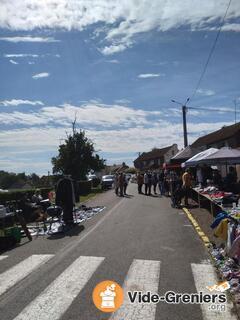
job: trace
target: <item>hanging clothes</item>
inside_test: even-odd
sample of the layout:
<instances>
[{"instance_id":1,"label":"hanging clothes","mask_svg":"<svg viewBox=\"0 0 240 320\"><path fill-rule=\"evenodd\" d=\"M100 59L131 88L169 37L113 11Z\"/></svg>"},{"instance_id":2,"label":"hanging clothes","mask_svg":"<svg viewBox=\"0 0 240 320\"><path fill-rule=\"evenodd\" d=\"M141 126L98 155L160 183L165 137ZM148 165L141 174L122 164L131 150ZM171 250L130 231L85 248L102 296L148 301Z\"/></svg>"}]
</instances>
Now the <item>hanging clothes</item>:
<instances>
[{"instance_id":1,"label":"hanging clothes","mask_svg":"<svg viewBox=\"0 0 240 320\"><path fill-rule=\"evenodd\" d=\"M230 257L239 259L240 257L240 236L238 236L234 241L230 250L229 251L229 255Z\"/></svg>"},{"instance_id":2,"label":"hanging clothes","mask_svg":"<svg viewBox=\"0 0 240 320\"><path fill-rule=\"evenodd\" d=\"M228 219L223 219L219 224L215 231L214 235L217 237L219 237L225 241L227 241L228 233Z\"/></svg>"},{"instance_id":3,"label":"hanging clothes","mask_svg":"<svg viewBox=\"0 0 240 320\"><path fill-rule=\"evenodd\" d=\"M218 214L213 222L210 227L213 229L214 229L218 226L221 221L229 216L226 212L222 212Z\"/></svg>"}]
</instances>

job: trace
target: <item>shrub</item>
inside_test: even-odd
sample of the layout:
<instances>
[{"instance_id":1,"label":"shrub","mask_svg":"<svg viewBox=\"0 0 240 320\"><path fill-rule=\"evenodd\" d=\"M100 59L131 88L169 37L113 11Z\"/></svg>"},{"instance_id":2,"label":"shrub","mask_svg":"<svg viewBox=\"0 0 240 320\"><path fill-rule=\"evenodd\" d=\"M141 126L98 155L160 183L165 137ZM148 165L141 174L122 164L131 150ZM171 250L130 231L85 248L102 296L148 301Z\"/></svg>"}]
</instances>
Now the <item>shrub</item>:
<instances>
[{"instance_id":1,"label":"shrub","mask_svg":"<svg viewBox=\"0 0 240 320\"><path fill-rule=\"evenodd\" d=\"M94 188L98 187L101 182L101 179L99 178L96 178L92 179L92 187Z\"/></svg>"},{"instance_id":2,"label":"shrub","mask_svg":"<svg viewBox=\"0 0 240 320\"><path fill-rule=\"evenodd\" d=\"M80 180L82 181L78 181L79 193L79 195L85 195L90 193L91 191L92 185L91 181L90 181Z\"/></svg>"}]
</instances>

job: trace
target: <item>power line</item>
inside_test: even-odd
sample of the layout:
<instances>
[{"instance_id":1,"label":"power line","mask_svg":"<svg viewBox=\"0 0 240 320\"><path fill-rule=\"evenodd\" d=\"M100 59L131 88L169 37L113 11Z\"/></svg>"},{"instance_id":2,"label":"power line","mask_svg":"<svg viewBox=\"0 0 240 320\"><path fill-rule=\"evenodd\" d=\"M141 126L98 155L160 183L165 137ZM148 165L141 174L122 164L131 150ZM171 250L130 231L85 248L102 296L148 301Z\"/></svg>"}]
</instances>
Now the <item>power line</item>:
<instances>
[{"instance_id":1,"label":"power line","mask_svg":"<svg viewBox=\"0 0 240 320\"><path fill-rule=\"evenodd\" d=\"M227 112L225 113L234 113L238 112L232 109L232 110L223 109L221 110L222 109L207 108L195 106L196 107L187 107L187 109L191 109L203 111L216 112L223 113Z\"/></svg>"},{"instance_id":2,"label":"power line","mask_svg":"<svg viewBox=\"0 0 240 320\"><path fill-rule=\"evenodd\" d=\"M225 12L224 16L220 25L215 39L213 45L211 49L208 57L202 72L192 96L189 100L192 100L194 97L197 91L204 76L211 58L215 49L217 42L219 37L228 12L232 0L229 0L229 2Z\"/></svg>"}]
</instances>

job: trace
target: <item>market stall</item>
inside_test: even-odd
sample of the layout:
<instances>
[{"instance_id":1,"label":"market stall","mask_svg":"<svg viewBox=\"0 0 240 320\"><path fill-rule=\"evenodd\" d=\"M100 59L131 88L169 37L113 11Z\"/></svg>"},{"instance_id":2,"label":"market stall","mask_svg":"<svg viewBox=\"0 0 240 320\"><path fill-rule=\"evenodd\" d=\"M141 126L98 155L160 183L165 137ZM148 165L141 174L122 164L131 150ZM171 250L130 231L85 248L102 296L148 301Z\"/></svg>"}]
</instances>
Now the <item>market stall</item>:
<instances>
[{"instance_id":1,"label":"market stall","mask_svg":"<svg viewBox=\"0 0 240 320\"><path fill-rule=\"evenodd\" d=\"M230 178L234 178L235 173L233 167L229 167L229 172L226 178L230 177L228 182L225 178L225 185L219 182L217 186L213 180L217 181L217 176L212 180L208 180L207 186L203 187L201 183L195 188L193 188L193 196L198 203L200 207L207 204L207 206L210 210L212 215L215 216L218 212L227 210L230 207L236 204L239 198L240 189L239 188L239 184L235 183L230 183ZM197 154L188 160L184 163L184 167L194 167L198 166L201 171L201 165L210 166L226 166L238 164L240 163L240 150L228 148L225 147L220 149L212 148L206 150Z\"/></svg>"}]
</instances>

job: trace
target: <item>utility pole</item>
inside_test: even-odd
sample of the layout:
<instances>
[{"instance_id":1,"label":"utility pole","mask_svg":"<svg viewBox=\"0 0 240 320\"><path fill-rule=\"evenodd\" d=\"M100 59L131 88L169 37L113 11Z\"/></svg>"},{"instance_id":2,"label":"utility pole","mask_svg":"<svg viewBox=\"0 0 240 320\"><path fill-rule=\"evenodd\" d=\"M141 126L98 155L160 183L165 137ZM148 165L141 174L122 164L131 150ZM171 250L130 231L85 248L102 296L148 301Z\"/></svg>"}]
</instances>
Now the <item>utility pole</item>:
<instances>
[{"instance_id":1,"label":"utility pole","mask_svg":"<svg viewBox=\"0 0 240 320\"><path fill-rule=\"evenodd\" d=\"M189 101L189 97L184 104L175 100L172 99L171 101L174 103L178 104L182 106L183 125L183 131L184 143L184 147L185 149L188 145L187 128L186 116L187 110L188 109L186 105Z\"/></svg>"},{"instance_id":2,"label":"utility pole","mask_svg":"<svg viewBox=\"0 0 240 320\"><path fill-rule=\"evenodd\" d=\"M185 149L188 145L187 130L186 116L187 108L184 104L182 107L183 123L183 127L184 143L184 144Z\"/></svg>"},{"instance_id":3,"label":"utility pole","mask_svg":"<svg viewBox=\"0 0 240 320\"><path fill-rule=\"evenodd\" d=\"M237 121L237 102L235 98L234 100L233 103L234 101L235 111L235 125Z\"/></svg>"}]
</instances>

